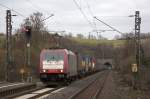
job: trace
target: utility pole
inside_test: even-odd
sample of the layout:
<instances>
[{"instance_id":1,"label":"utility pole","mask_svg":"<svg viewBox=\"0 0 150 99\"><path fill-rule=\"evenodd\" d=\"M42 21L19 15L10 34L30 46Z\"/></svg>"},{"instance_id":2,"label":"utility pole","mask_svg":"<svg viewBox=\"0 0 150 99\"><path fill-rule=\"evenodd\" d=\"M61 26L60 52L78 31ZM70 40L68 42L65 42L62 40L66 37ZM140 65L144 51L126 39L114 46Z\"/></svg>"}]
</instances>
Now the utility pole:
<instances>
[{"instance_id":1,"label":"utility pole","mask_svg":"<svg viewBox=\"0 0 150 99\"><path fill-rule=\"evenodd\" d=\"M6 69L5 80L8 81L9 81L9 73L10 75L9 71L10 72L12 68L12 32L11 17L11 12L12 11L8 10L5 12L7 13L6 18Z\"/></svg>"},{"instance_id":2,"label":"utility pole","mask_svg":"<svg viewBox=\"0 0 150 99\"><path fill-rule=\"evenodd\" d=\"M140 82L139 75L141 64L141 48L140 33L140 28L141 20L140 13L141 12L137 11L135 13L135 48L136 46L135 50L136 48L135 53L136 61L136 65L134 65L133 64L133 68L135 66L136 68L135 67L134 78L134 88L137 89L140 87Z\"/></svg>"},{"instance_id":3,"label":"utility pole","mask_svg":"<svg viewBox=\"0 0 150 99\"><path fill-rule=\"evenodd\" d=\"M136 48L136 60L138 68L140 67L140 55L141 57L140 53L141 49L140 48L141 43L140 40L140 28L141 20L140 13L141 12L137 11L135 13L135 34Z\"/></svg>"}]
</instances>

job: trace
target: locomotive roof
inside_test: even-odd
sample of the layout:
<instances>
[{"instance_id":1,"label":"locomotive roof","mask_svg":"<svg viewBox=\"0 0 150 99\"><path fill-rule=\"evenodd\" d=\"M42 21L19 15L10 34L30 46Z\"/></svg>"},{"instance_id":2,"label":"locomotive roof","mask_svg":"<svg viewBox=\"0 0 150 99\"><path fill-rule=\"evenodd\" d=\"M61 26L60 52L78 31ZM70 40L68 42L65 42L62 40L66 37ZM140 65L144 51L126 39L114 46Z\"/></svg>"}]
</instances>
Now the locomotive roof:
<instances>
[{"instance_id":1,"label":"locomotive roof","mask_svg":"<svg viewBox=\"0 0 150 99\"><path fill-rule=\"evenodd\" d=\"M53 50L58 51L64 50L67 54L74 55L76 54L70 50L66 49L42 49L44 50L48 50L46 51L50 50L48 51L52 50L55 51Z\"/></svg>"},{"instance_id":2,"label":"locomotive roof","mask_svg":"<svg viewBox=\"0 0 150 99\"><path fill-rule=\"evenodd\" d=\"M72 51L65 49L63 50L65 50L67 54L74 55L75 55Z\"/></svg>"}]
</instances>

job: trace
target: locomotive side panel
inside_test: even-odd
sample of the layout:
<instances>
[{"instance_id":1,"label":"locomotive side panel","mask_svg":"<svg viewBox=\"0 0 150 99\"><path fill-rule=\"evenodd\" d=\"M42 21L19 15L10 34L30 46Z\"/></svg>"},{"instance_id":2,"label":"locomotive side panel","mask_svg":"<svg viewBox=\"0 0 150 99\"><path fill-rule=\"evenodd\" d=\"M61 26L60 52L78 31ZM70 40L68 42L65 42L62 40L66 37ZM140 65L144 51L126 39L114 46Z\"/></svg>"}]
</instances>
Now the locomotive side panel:
<instances>
[{"instance_id":1,"label":"locomotive side panel","mask_svg":"<svg viewBox=\"0 0 150 99\"><path fill-rule=\"evenodd\" d=\"M68 57L68 71L69 69L68 75L71 76L76 76L77 74L77 60L75 55L71 54L69 54Z\"/></svg>"}]
</instances>

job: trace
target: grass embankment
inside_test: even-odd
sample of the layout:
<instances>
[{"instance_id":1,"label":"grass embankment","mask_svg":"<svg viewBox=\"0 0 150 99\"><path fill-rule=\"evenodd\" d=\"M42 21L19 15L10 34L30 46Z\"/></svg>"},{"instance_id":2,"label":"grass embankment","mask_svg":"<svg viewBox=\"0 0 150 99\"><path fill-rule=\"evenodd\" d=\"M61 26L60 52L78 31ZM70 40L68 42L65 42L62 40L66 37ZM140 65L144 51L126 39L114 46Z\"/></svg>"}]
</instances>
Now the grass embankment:
<instances>
[{"instance_id":1,"label":"grass embankment","mask_svg":"<svg viewBox=\"0 0 150 99\"><path fill-rule=\"evenodd\" d=\"M89 39L85 39L73 38L73 40L74 40L78 43L80 44L87 45L95 46L99 44L110 44L116 46L120 46L124 44L125 42L125 40L103 40Z\"/></svg>"}]
</instances>

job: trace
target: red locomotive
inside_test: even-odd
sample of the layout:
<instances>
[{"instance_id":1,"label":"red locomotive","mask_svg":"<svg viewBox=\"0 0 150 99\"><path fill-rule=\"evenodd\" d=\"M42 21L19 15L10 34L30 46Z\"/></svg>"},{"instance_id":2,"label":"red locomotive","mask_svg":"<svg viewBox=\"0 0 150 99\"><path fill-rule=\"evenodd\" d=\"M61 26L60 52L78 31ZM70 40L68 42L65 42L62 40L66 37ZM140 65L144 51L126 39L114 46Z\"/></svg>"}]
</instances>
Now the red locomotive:
<instances>
[{"instance_id":1,"label":"red locomotive","mask_svg":"<svg viewBox=\"0 0 150 99\"><path fill-rule=\"evenodd\" d=\"M40 58L40 78L42 82L70 82L70 81L75 79L76 77L84 75L88 73L89 72L93 71L95 66L95 62L94 58L85 56L83 57L81 57L81 55L75 53L69 50L65 49L45 49L41 51Z\"/></svg>"}]
</instances>

